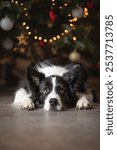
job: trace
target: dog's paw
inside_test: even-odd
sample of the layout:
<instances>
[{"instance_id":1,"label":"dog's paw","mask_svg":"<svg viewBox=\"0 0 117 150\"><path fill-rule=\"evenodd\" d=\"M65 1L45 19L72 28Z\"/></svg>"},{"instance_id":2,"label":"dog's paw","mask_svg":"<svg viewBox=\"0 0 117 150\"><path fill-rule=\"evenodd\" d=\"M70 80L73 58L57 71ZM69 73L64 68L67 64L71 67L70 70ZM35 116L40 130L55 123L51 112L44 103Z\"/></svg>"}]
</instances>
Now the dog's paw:
<instances>
[{"instance_id":1,"label":"dog's paw","mask_svg":"<svg viewBox=\"0 0 117 150\"><path fill-rule=\"evenodd\" d=\"M22 103L24 104L21 105L21 109L32 110L36 109L35 108L35 105L32 100L28 100Z\"/></svg>"},{"instance_id":2,"label":"dog's paw","mask_svg":"<svg viewBox=\"0 0 117 150\"><path fill-rule=\"evenodd\" d=\"M91 109L92 108L92 104L87 100L85 96L82 97L78 100L76 104L76 108L81 109Z\"/></svg>"}]
</instances>

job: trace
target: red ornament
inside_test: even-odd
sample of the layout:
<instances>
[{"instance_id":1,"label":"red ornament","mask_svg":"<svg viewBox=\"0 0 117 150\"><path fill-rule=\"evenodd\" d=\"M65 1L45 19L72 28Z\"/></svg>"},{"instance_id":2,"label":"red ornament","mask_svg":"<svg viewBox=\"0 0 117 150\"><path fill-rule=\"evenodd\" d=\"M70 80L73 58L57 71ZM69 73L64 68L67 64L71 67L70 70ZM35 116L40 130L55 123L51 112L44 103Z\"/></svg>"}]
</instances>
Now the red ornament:
<instances>
[{"instance_id":1,"label":"red ornament","mask_svg":"<svg viewBox=\"0 0 117 150\"><path fill-rule=\"evenodd\" d=\"M45 42L42 40L40 40L39 43L41 47L44 47L45 46Z\"/></svg>"},{"instance_id":2,"label":"red ornament","mask_svg":"<svg viewBox=\"0 0 117 150\"><path fill-rule=\"evenodd\" d=\"M56 18L56 15L54 11L50 10L49 13L50 20L53 22L55 22Z\"/></svg>"},{"instance_id":3,"label":"red ornament","mask_svg":"<svg viewBox=\"0 0 117 150\"><path fill-rule=\"evenodd\" d=\"M92 1L88 1L87 3L87 7L91 9L94 8L94 3Z\"/></svg>"}]
</instances>

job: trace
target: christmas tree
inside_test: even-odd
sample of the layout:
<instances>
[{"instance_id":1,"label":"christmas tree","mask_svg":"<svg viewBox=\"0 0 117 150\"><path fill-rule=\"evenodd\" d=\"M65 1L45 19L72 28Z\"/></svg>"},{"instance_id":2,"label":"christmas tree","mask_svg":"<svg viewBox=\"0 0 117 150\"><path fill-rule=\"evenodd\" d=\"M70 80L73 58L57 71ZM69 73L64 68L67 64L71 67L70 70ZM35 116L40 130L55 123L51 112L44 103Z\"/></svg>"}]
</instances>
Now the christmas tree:
<instances>
[{"instance_id":1,"label":"christmas tree","mask_svg":"<svg viewBox=\"0 0 117 150\"><path fill-rule=\"evenodd\" d=\"M75 1L69 0L1 0L0 3L0 54L1 58L8 56L12 56L13 59L17 57L21 57L30 58L31 60L42 59L47 57L58 56L66 57L73 61L78 62L81 57L85 57L91 60L96 65L99 61L99 50L100 46L99 41L99 12L100 4L98 0L73 0Z\"/></svg>"}]
</instances>

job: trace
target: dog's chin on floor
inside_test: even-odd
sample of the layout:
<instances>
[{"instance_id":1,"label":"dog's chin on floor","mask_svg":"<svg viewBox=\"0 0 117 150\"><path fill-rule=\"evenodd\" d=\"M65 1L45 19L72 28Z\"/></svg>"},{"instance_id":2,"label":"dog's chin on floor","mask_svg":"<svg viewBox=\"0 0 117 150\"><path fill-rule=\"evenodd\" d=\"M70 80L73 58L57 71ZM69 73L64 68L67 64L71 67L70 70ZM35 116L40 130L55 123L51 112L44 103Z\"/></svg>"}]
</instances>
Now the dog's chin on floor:
<instances>
[{"instance_id":1,"label":"dog's chin on floor","mask_svg":"<svg viewBox=\"0 0 117 150\"><path fill-rule=\"evenodd\" d=\"M94 95L92 89L88 88L86 84L87 77L86 72L82 64L76 64L72 62L66 61L64 62L63 60L59 59L49 59L44 61L36 63L31 64L27 69L27 78L23 81L21 86L18 89L15 94L14 104L16 105L20 105L21 109L24 110L34 110L41 107L48 111L60 111L68 109L73 107L74 106L78 109L88 109L92 108L92 103L94 99Z\"/></svg>"}]
</instances>

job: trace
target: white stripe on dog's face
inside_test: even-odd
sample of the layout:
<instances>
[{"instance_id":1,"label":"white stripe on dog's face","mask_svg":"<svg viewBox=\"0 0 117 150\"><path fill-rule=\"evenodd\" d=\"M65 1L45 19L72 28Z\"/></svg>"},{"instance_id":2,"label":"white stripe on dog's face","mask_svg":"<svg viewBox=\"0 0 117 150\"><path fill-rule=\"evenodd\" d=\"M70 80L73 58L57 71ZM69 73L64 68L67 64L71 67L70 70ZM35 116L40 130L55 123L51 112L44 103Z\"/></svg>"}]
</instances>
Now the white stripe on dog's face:
<instances>
[{"instance_id":1,"label":"white stripe on dog's face","mask_svg":"<svg viewBox=\"0 0 117 150\"><path fill-rule=\"evenodd\" d=\"M60 96L56 93L55 89L56 85L56 77L51 77L52 79L52 83L53 87L51 92L50 92L45 100L44 110L45 108L48 112L50 109L50 99L53 98L57 99L58 103L56 107L56 110L61 110L62 108L62 104Z\"/></svg>"}]
</instances>

